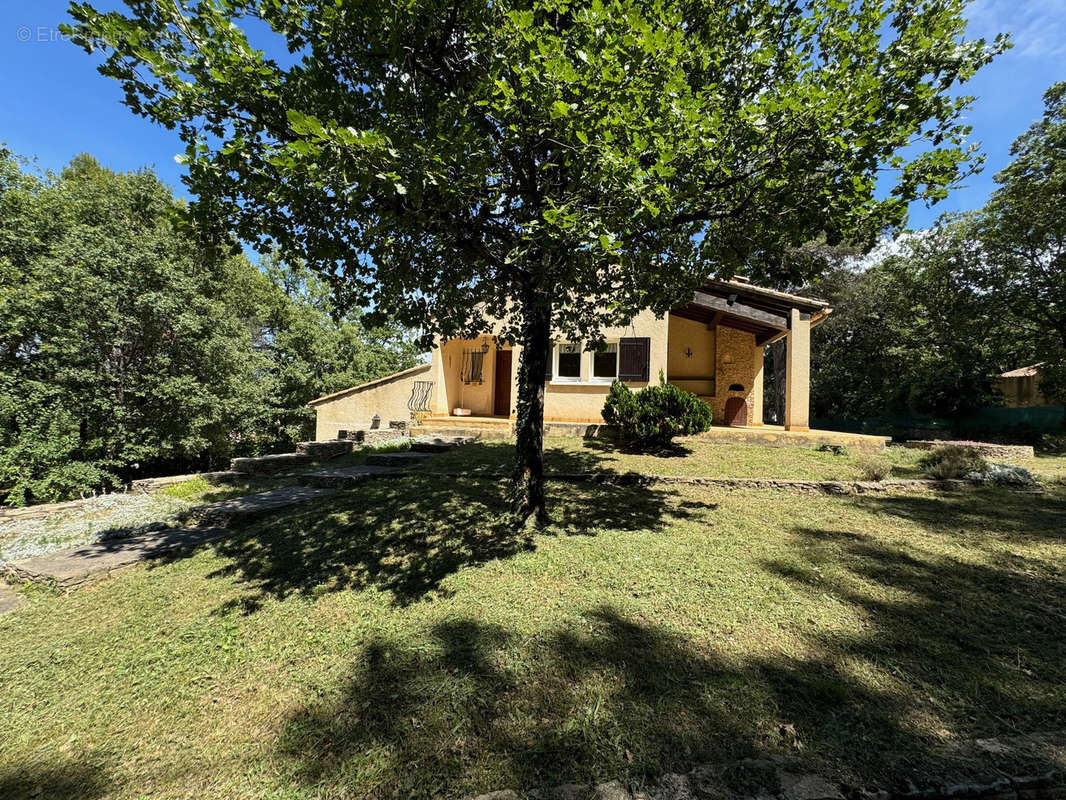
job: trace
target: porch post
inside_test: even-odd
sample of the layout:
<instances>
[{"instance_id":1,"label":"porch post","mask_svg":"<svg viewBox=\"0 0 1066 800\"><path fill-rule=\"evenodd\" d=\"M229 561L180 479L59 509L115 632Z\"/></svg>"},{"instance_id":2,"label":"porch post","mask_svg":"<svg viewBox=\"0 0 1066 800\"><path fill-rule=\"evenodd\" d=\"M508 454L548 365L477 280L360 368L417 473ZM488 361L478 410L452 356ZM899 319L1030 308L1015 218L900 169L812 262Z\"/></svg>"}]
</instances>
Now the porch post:
<instances>
[{"instance_id":1,"label":"porch post","mask_svg":"<svg viewBox=\"0 0 1066 800\"><path fill-rule=\"evenodd\" d=\"M789 327L786 344L785 430L805 431L809 430L810 337L810 316L793 307L790 311Z\"/></svg>"},{"instance_id":2,"label":"porch post","mask_svg":"<svg viewBox=\"0 0 1066 800\"><path fill-rule=\"evenodd\" d=\"M748 424L754 426L763 426L764 384L764 347L756 344L753 347L752 382L750 396L750 411Z\"/></svg>"}]
</instances>

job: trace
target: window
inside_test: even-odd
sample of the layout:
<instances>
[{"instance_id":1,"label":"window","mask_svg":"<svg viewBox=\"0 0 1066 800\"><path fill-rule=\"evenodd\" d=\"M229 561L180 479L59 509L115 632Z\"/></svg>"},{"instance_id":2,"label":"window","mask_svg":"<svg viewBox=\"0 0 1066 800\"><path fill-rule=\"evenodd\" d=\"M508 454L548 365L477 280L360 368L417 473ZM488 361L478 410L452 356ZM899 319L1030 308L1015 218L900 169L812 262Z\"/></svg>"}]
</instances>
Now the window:
<instances>
[{"instance_id":1,"label":"window","mask_svg":"<svg viewBox=\"0 0 1066 800\"><path fill-rule=\"evenodd\" d=\"M618 376L618 343L605 344L604 348L593 353L593 361L592 376L593 380L612 381Z\"/></svg>"},{"instance_id":2,"label":"window","mask_svg":"<svg viewBox=\"0 0 1066 800\"><path fill-rule=\"evenodd\" d=\"M559 344L558 349L556 379L567 381L581 381L581 350L578 344Z\"/></svg>"},{"instance_id":3,"label":"window","mask_svg":"<svg viewBox=\"0 0 1066 800\"><path fill-rule=\"evenodd\" d=\"M487 345L475 350L463 350L463 359L460 374L460 379L466 384L481 384L483 381L483 374L484 356L488 349Z\"/></svg>"}]
</instances>

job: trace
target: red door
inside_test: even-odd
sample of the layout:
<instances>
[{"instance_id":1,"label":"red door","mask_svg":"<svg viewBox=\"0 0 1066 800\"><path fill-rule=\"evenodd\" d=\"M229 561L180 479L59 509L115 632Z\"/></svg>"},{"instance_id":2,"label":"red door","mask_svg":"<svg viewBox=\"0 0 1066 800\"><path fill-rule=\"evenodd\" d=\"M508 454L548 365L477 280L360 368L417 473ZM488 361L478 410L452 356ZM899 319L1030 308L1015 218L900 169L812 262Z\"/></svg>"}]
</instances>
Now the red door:
<instances>
[{"instance_id":1,"label":"red door","mask_svg":"<svg viewBox=\"0 0 1066 800\"><path fill-rule=\"evenodd\" d=\"M511 393L512 350L502 350L496 350L494 389L494 416L510 417Z\"/></svg>"},{"instance_id":2,"label":"red door","mask_svg":"<svg viewBox=\"0 0 1066 800\"><path fill-rule=\"evenodd\" d=\"M731 397L726 400L724 412L724 423L728 426L742 427L747 425L747 406L744 399L740 397Z\"/></svg>"}]
</instances>

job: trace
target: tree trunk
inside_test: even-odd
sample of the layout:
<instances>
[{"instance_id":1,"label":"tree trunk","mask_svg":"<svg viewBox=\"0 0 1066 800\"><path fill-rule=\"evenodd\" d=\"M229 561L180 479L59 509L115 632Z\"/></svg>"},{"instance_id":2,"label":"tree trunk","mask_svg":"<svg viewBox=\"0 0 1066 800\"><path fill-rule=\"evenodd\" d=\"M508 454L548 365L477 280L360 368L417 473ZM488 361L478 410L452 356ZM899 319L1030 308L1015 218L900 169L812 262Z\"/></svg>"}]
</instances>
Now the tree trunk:
<instances>
[{"instance_id":1,"label":"tree trunk","mask_svg":"<svg viewBox=\"0 0 1066 800\"><path fill-rule=\"evenodd\" d=\"M512 485L512 510L520 523L535 515L539 523L546 519L543 461L543 447L544 385L550 350L551 307L547 302L543 304L524 298L520 336L522 346L518 379L515 464Z\"/></svg>"}]
</instances>

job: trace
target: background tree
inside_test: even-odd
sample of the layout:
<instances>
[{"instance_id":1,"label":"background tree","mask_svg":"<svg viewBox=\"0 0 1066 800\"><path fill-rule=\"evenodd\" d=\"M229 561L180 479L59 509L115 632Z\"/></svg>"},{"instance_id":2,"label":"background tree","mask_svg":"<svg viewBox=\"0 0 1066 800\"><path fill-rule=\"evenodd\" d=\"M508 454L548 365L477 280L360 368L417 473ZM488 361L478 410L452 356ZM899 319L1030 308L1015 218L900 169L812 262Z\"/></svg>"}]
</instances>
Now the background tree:
<instances>
[{"instance_id":1,"label":"background tree","mask_svg":"<svg viewBox=\"0 0 1066 800\"><path fill-rule=\"evenodd\" d=\"M169 190L149 171L116 174L83 154L58 175L41 177L22 171L10 156L3 163L5 177L0 188L0 484L12 503L58 499L77 492L121 483L140 465L143 471L204 457L218 459L229 455L234 438L258 428L266 401L257 374L264 369L241 322L228 311L225 295L236 273L255 269L242 257L216 260L175 224L177 205Z\"/></svg>"},{"instance_id":2,"label":"background tree","mask_svg":"<svg viewBox=\"0 0 1066 800\"><path fill-rule=\"evenodd\" d=\"M542 462L543 379L553 333L596 341L604 325L624 323L639 309L668 310L712 272L727 276L740 267L756 276L780 281L778 254L823 231L829 241L875 233L903 220L908 201L940 198L970 159L960 115L970 100L948 94L1004 46L964 40L963 0L831 0L692 3L673 0L492 0L323 2L137 0L127 14L99 12L87 3L72 3L74 42L108 53L100 71L121 81L132 110L181 131L197 210L204 221L222 221L248 241L278 243L284 255L334 277L348 304L367 305L443 337L474 333L489 316L506 320L504 335L523 346L519 371L515 510L524 517L544 509ZM286 65L251 44L241 24L252 17L274 34L267 47L292 54ZM890 196L878 198L875 189L882 165L894 170Z\"/></svg>"},{"instance_id":3,"label":"background tree","mask_svg":"<svg viewBox=\"0 0 1066 800\"><path fill-rule=\"evenodd\" d=\"M1046 109L1041 120L1033 124L1011 147L1012 162L994 177L999 186L977 219L985 257L974 264L969 276L985 292L1001 314L1031 343L1037 358L1045 362L1041 392L1066 404L1066 81L1051 86L1044 96Z\"/></svg>"},{"instance_id":4,"label":"background tree","mask_svg":"<svg viewBox=\"0 0 1066 800\"><path fill-rule=\"evenodd\" d=\"M118 485L135 476L176 472L217 463L233 454L276 450L311 436L314 419L307 402L317 396L378 377L414 364L414 349L404 330L392 324L366 330L356 315L335 319L328 291L317 276L271 257L261 271L242 255L219 257L184 221L173 195L149 170L119 175L80 155L58 175L37 175L6 151L0 154L0 486L9 504L53 500Z\"/></svg>"},{"instance_id":5,"label":"background tree","mask_svg":"<svg viewBox=\"0 0 1066 800\"><path fill-rule=\"evenodd\" d=\"M369 328L364 325L362 314L356 309L345 312L336 307L329 287L319 275L303 265L284 262L276 251L265 257L261 266L270 290L258 302L256 340L258 348L268 356L270 367L272 416L270 432L278 442L288 444L314 438L315 412L306 405L310 400L416 365L418 352L411 333L394 324L381 323Z\"/></svg>"},{"instance_id":6,"label":"background tree","mask_svg":"<svg viewBox=\"0 0 1066 800\"><path fill-rule=\"evenodd\" d=\"M972 216L944 217L935 228L900 239L897 252L862 271L842 264L811 290L829 299L835 311L814 334L812 374L812 405L817 416L858 419L913 414L958 418L995 403L993 383L999 373L1025 355L1025 345L968 276L983 257Z\"/></svg>"}]
</instances>

